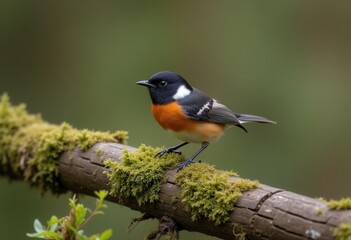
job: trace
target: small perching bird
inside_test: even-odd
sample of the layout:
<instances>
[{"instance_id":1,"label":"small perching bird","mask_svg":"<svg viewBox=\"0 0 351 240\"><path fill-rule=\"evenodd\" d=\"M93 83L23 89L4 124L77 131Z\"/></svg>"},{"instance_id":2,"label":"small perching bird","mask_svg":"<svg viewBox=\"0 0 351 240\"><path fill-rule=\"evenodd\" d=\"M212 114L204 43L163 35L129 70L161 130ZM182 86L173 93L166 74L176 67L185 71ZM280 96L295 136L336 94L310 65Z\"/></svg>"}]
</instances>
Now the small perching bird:
<instances>
[{"instance_id":1,"label":"small perching bird","mask_svg":"<svg viewBox=\"0 0 351 240\"><path fill-rule=\"evenodd\" d=\"M226 127L231 126L236 126L247 132L247 130L241 125L248 122L268 123L275 124L275 122L263 117L252 115L233 112L224 105L197 89L192 87L183 77L175 73L167 71L155 73L149 80L140 81L136 84L148 87L152 102L152 113L159 124L167 131L171 132L176 137L184 142L176 146L168 148L157 153L156 158L171 152L179 153L176 150L189 143L201 143L201 148L192 156L186 161L182 163L178 166L178 171L190 164L212 141L219 139Z\"/></svg>"}]
</instances>

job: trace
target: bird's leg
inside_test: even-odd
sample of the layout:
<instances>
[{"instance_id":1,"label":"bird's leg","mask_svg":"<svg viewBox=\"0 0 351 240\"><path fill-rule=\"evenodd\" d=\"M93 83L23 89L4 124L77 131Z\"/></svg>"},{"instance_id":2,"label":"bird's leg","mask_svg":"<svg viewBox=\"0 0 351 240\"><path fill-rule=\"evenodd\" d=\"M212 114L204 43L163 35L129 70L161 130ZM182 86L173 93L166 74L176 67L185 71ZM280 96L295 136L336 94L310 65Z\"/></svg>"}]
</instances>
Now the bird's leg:
<instances>
[{"instance_id":1,"label":"bird's leg","mask_svg":"<svg viewBox=\"0 0 351 240\"><path fill-rule=\"evenodd\" d=\"M194 160L202 151L206 149L209 144L208 142L203 142L201 148L190 158L186 161L181 163L178 166L178 170L176 171L179 171L194 162Z\"/></svg>"},{"instance_id":2,"label":"bird's leg","mask_svg":"<svg viewBox=\"0 0 351 240\"><path fill-rule=\"evenodd\" d=\"M160 157L164 155L164 154L173 153L181 154L181 152L177 151L176 150L188 144L188 142L184 142L180 144L173 147L170 147L157 153L155 156L156 157Z\"/></svg>"}]
</instances>

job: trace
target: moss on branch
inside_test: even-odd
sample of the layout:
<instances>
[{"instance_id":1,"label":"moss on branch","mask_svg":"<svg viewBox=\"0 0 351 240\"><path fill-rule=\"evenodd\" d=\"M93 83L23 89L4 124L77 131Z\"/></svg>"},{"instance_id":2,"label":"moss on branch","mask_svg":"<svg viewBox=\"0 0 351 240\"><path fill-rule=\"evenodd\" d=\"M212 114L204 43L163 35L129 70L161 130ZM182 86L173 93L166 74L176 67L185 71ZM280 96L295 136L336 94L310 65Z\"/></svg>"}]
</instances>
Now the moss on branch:
<instances>
[{"instance_id":1,"label":"moss on branch","mask_svg":"<svg viewBox=\"0 0 351 240\"><path fill-rule=\"evenodd\" d=\"M160 158L155 158L156 153L162 149L141 145L137 151L133 152L124 151L121 163L116 162L108 159L104 162L107 167L111 169L111 171L105 171L111 183L111 195L117 197L121 201L129 197L134 197L137 201L139 205L147 203L151 203L157 201L159 198L159 192L165 177L165 171L171 169L175 168L180 161L184 160L183 156L176 154L167 154Z\"/></svg>"},{"instance_id":2,"label":"moss on branch","mask_svg":"<svg viewBox=\"0 0 351 240\"><path fill-rule=\"evenodd\" d=\"M346 198L342 198L339 200L331 200L327 201L327 205L329 209L334 210L340 211L347 210L351 210L351 198L349 197L344 197ZM335 229L334 234L337 240L351 240L351 221L347 222L349 223L342 223Z\"/></svg>"},{"instance_id":3,"label":"moss on branch","mask_svg":"<svg viewBox=\"0 0 351 240\"><path fill-rule=\"evenodd\" d=\"M347 223L341 223L335 230L334 234L337 240L351 240L351 221Z\"/></svg>"},{"instance_id":4,"label":"moss on branch","mask_svg":"<svg viewBox=\"0 0 351 240\"><path fill-rule=\"evenodd\" d=\"M33 115L28 113L24 104L17 106L12 106L7 95L5 94L1 96L0 105L0 174L5 174L14 178L22 178L32 186L39 187L43 193L48 190L55 194L58 194L65 191L61 186L58 180L58 169L57 160L62 152L78 147L83 150L85 150L98 142L118 142L125 143L127 136L126 132L122 131L118 131L114 133L83 130L78 130L66 123L59 125L50 124L42 119L40 115Z\"/></svg>"},{"instance_id":5,"label":"moss on branch","mask_svg":"<svg viewBox=\"0 0 351 240\"><path fill-rule=\"evenodd\" d=\"M238 176L235 172L218 170L213 167L204 163L195 163L181 171L176 176L176 183L181 186L182 190L181 189L180 199L185 205L185 209L192 214L192 220L197 220L203 217L215 222L216 225L223 223L229 220L229 212L234 210L234 204L244 192L257 188L259 185L258 181L254 181L243 179L237 181L233 181L228 178Z\"/></svg>"},{"instance_id":6,"label":"moss on branch","mask_svg":"<svg viewBox=\"0 0 351 240\"><path fill-rule=\"evenodd\" d=\"M233 172L217 170L213 167L207 164L201 163L195 163L182 170L176 174L176 182L181 188L181 192L179 196L175 196L175 200L179 200L185 204L185 209L192 214L192 220L194 221L204 217L216 224L220 224L229 220L229 212L234 209L234 204L242 194L243 192L258 188L259 182L244 179L236 181L233 181L228 178L239 175ZM137 151L133 152L124 151L121 164L111 160L107 160L103 163L112 171L106 171L111 187L111 195L118 198L121 201L129 197L134 197L140 205L154 202L159 200L159 194L161 186L165 179L165 171L176 167L179 162L185 159L183 156L176 154L168 154L160 158L153 157L161 149L141 145Z\"/></svg>"},{"instance_id":7,"label":"moss on branch","mask_svg":"<svg viewBox=\"0 0 351 240\"><path fill-rule=\"evenodd\" d=\"M351 199L350 197L346 197L339 200L331 200L327 202L327 205L329 209L334 210L351 210Z\"/></svg>"}]
</instances>

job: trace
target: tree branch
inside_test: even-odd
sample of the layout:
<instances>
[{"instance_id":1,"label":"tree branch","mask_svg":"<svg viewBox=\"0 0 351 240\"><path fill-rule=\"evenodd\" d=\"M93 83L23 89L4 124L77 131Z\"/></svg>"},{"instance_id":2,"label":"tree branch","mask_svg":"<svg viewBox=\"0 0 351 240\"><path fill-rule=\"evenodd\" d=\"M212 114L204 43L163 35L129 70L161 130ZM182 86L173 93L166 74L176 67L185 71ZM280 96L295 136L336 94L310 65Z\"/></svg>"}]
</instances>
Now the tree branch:
<instances>
[{"instance_id":1,"label":"tree branch","mask_svg":"<svg viewBox=\"0 0 351 240\"><path fill-rule=\"evenodd\" d=\"M179 201L173 199L182 190L175 183L176 170L170 170L165 173L167 181L161 185L160 201L139 206L135 198L129 198L122 204L134 210L140 211L159 219L164 216L169 216L177 222L178 228L190 231L195 231L225 239L243 239L244 233L247 239L282 239L286 240L293 239L299 240L306 239L334 239L334 230L340 223L351 221L351 211L335 211L329 210L325 202L261 184L258 189L243 193L242 197L235 204L235 209L230 214L230 219L227 223L216 226L213 222L203 219L192 222L190 213L184 210L184 205ZM58 161L59 165L60 180L65 188L72 191L94 196L94 191L102 189L110 190L109 180L103 172L108 170L100 160L108 158L119 161L123 154L123 149L134 151L133 147L115 143L98 143L86 151L81 151L77 148L62 154ZM116 198L109 196L108 201L119 202ZM236 181L241 178L232 177L231 181Z\"/></svg>"},{"instance_id":2,"label":"tree branch","mask_svg":"<svg viewBox=\"0 0 351 240\"><path fill-rule=\"evenodd\" d=\"M207 165L193 165L183 170L177 175L184 183L182 189L176 184L176 170L169 170L165 172L165 178L158 193L158 184L163 180L163 169L169 169L162 167L168 156L172 161L178 158L168 155L162 159L152 162L146 160L154 159L154 152L148 155L137 155L137 161L139 168L128 168L125 164L131 164L132 159L116 165L121 171L112 172L118 174L124 174L126 169L133 173L133 177L128 179L136 189L132 188L122 182L117 182L121 189L141 190L148 193L149 189L144 189L144 185L153 189L151 195L153 200L147 201L145 197L138 202L136 198L127 196L134 194L128 194L117 197L108 196L108 200L121 204L161 220L160 230L152 233L156 236L168 231L184 230L195 231L225 239L281 239L288 240L317 239L334 239L334 230L341 225L340 236L346 232L346 236L339 239L349 239L351 228L351 210L337 211L330 210L325 202L303 196L265 185L260 185L257 189L249 191L249 185L244 185L243 180L237 177L228 177L232 174L223 172L213 169ZM10 104L7 95L3 95L0 100L0 175L5 175L11 179L22 179L28 182L31 186L58 194L65 191L70 191L94 196L94 191L103 189L110 190L111 186L105 171L110 171L102 161L108 159L119 162L123 154L123 150L136 151L133 147L111 142L124 142L127 137L125 132L107 133L84 130L80 131L67 124L55 125L42 120L40 116L28 114L23 105L15 107ZM182 201L175 199L176 195L183 200L192 199L191 207L195 208L199 206L206 214L209 209L210 214L195 215L188 212ZM220 215L229 211L229 220L226 215L216 222L208 220L204 217L192 222L192 217ZM192 191L199 185L204 192ZM246 192L242 193L237 191L240 185ZM194 196L185 195L180 191L185 190ZM143 170L143 174L135 174L135 170ZM209 182L210 188L200 184ZM117 175L117 180L123 180L122 175ZM346 204L349 208L351 200L347 199ZM191 175L196 178L189 181ZM205 176L206 166L209 170ZM222 191L217 192L218 186ZM157 199L154 203L147 203ZM235 201L233 209L231 203Z\"/></svg>"}]
</instances>

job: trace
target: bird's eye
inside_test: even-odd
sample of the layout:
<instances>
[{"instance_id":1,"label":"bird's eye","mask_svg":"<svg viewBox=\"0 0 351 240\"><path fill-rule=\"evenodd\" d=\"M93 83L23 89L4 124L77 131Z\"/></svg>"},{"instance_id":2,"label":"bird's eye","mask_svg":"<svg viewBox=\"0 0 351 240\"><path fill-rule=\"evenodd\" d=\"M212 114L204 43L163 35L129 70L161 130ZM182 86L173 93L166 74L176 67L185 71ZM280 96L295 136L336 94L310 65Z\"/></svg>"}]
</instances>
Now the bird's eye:
<instances>
[{"instance_id":1,"label":"bird's eye","mask_svg":"<svg viewBox=\"0 0 351 240\"><path fill-rule=\"evenodd\" d=\"M164 87L168 84L167 83L166 81L163 81L159 82L159 84L160 87Z\"/></svg>"}]
</instances>

